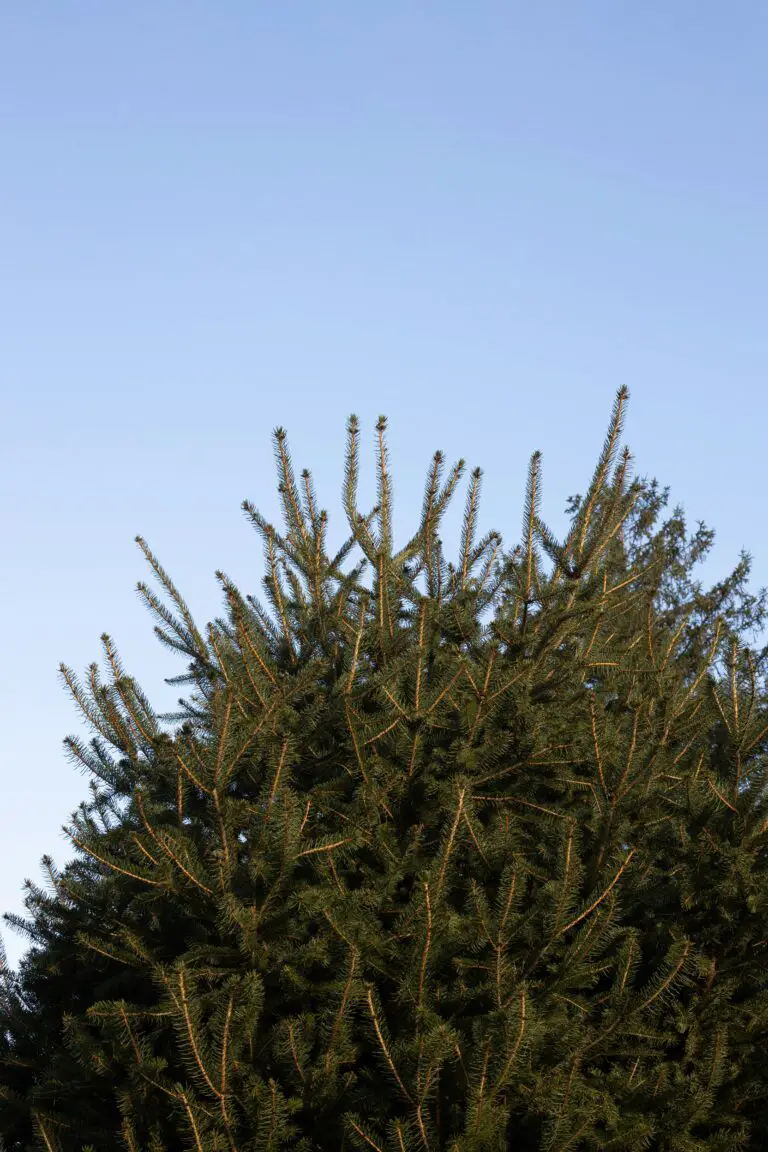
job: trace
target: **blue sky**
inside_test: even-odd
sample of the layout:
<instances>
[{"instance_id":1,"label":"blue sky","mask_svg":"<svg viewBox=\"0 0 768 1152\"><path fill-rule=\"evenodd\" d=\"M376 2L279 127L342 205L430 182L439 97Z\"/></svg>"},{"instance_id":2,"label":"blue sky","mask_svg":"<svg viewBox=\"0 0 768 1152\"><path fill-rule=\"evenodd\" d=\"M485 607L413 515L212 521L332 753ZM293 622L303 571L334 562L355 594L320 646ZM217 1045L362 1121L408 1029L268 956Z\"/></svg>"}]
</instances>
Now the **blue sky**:
<instances>
[{"instance_id":1,"label":"blue sky","mask_svg":"<svg viewBox=\"0 0 768 1152\"><path fill-rule=\"evenodd\" d=\"M690 519L716 527L718 544L702 576L717 580L746 548L754 555L754 587L768 582L768 559L761 491L765 458L768 274L768 7L759 1L497 2L284 3L39 1L5 6L0 33L0 524L5 551L0 590L6 614L0 682L0 910L20 911L23 878L41 879L39 857L48 850L62 866L71 854L60 828L86 793L86 782L63 755L63 736L87 733L57 677L60 660L82 674L109 631L126 665L159 709L173 707L179 692L162 681L185 670L158 642L134 588L148 571L132 538L143 533L203 625L222 609L214 570L220 566L246 591L261 595L262 547L239 508L245 496L279 523L271 432L285 424L295 468L310 467L336 543L347 534L340 501L347 416L356 411L363 427L361 506L374 504L374 425L386 413L399 540L415 528L432 452L485 469L480 530L499 529L507 547L518 541L527 461L534 448L544 451L544 516L562 530L566 497L587 484L619 384L632 390L625 435L641 472L668 484ZM446 549L459 536L464 486L446 522ZM3 928L10 961L17 961L25 942Z\"/></svg>"}]
</instances>

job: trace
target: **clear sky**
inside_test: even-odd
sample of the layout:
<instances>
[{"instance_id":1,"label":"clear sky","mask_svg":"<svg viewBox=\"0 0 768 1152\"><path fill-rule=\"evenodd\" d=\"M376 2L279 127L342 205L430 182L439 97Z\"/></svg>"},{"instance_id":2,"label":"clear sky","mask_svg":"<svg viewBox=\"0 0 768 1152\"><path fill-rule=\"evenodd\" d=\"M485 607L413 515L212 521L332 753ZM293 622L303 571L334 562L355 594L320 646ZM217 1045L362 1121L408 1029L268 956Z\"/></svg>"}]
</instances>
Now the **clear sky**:
<instances>
[{"instance_id":1,"label":"clear sky","mask_svg":"<svg viewBox=\"0 0 768 1152\"><path fill-rule=\"evenodd\" d=\"M157 708L172 708L180 692L162 681L185 670L158 642L134 588L148 569L132 538L143 533L203 624L222 610L214 569L222 567L246 591L261 595L262 546L238 507L245 496L279 523L271 432L285 424L296 469L311 468L334 545L347 535L341 502L346 417L356 411L363 426L361 506L374 504L374 424L386 413L400 543L417 525L427 467L436 448L485 470L480 532L496 527L509 547L518 540L527 460L536 447L544 451L544 515L561 531L566 498L587 485L619 384L632 390L625 434L640 473L659 477L690 517L716 527L718 542L703 577L721 578L746 547L754 556L754 587L768 582L764 507L768 349L768 6L761 0L657 0L621 5L612 0L312 2L40 0L4 5L0 29L0 525L4 550L0 587L5 616L0 684L0 909L20 912L23 878L41 879L39 857L48 850L61 867L72 854L60 829L88 788L61 748L67 733L88 734L57 676L61 660L83 675L105 629ZM447 521L446 550L457 548L465 485ZM16 963L25 942L3 928L10 961Z\"/></svg>"}]
</instances>

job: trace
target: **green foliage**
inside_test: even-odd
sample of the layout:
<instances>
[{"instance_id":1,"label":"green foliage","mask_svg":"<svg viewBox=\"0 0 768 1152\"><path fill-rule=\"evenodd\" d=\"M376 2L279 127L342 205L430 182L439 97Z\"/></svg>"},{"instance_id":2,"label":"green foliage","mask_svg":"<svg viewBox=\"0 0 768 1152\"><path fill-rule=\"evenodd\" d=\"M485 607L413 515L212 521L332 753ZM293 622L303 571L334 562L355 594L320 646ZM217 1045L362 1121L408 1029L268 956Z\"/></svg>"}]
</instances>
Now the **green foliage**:
<instances>
[{"instance_id":1,"label":"green foliage","mask_svg":"<svg viewBox=\"0 0 768 1152\"><path fill-rule=\"evenodd\" d=\"M357 511L358 423L350 418L344 499L350 538L333 558L308 471L295 480L283 429L274 434L286 535L243 506L264 539L269 610L219 572L227 612L201 635L175 586L142 538L137 541L174 609L140 583L162 643L188 658L189 697L172 716L158 716L103 636L109 683L92 664L86 687L63 665L62 678L96 733L89 745L70 737L68 753L92 775L91 795L66 829L78 855L60 876L46 859L52 895L29 885L29 922L7 916L34 944L17 973L6 973L0 1003L0 1137L7 1152L123 1148L131 1152L326 1152L503 1152L507 1149L685 1152L768 1147L767 994L768 703L762 653L745 642L765 621L765 594L748 594L749 557L709 592L691 577L713 540L703 525L689 538L681 511L659 525L668 496L653 482L630 480L630 455L618 450L627 392L621 390L590 488L569 503L570 531L558 542L540 518L541 459L530 460L521 544L505 555L495 531L475 542L481 472L471 473L457 562L445 562L439 522L464 470L461 461L442 484L443 456L434 454L418 530L399 552L394 547L384 419L378 421L378 505L367 517ZM341 566L357 544L364 559L348 573Z\"/></svg>"}]
</instances>

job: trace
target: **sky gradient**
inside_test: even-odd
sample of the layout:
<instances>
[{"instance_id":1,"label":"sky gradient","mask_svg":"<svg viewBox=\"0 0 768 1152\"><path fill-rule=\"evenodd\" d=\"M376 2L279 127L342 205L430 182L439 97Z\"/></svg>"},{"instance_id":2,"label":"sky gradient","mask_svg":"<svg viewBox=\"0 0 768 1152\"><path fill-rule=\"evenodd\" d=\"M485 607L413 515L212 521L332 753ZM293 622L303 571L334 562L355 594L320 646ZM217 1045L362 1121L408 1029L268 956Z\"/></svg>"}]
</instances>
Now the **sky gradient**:
<instances>
[{"instance_id":1,"label":"sky gradient","mask_svg":"<svg viewBox=\"0 0 768 1152\"><path fill-rule=\"evenodd\" d=\"M66 734L89 735L57 675L60 660L82 677L105 630L157 709L173 708L180 691L162 683L185 667L160 645L134 589L149 574L133 536L143 534L203 625L223 609L214 570L221 566L243 591L261 595L262 545L239 509L244 497L280 525L271 431L284 424L296 471L311 468L334 546L347 535L341 503L346 418L356 412L362 424L361 507L375 503L374 428L379 412L388 415L397 544L417 527L427 469L435 449L485 470L479 530L499 529L510 548L519 538L527 463L533 449L543 450L543 516L562 531L566 498L588 484L619 385L631 388L625 435L640 472L671 486L671 502L718 530L716 548L700 575L710 583L733 568L743 547L754 556L753 588L768 582L768 554L762 498L766 445L768 342L768 6L761 2L492 2L286 3L40 1L6 5L0 23L0 525L5 552L0 585L6 616L0 683L0 911L21 912L23 878L41 882L39 858L48 851L62 867L72 854L61 828L88 788L61 748ZM446 519L446 552L457 551L466 478ZM16 963L26 943L2 925L9 961Z\"/></svg>"}]
</instances>

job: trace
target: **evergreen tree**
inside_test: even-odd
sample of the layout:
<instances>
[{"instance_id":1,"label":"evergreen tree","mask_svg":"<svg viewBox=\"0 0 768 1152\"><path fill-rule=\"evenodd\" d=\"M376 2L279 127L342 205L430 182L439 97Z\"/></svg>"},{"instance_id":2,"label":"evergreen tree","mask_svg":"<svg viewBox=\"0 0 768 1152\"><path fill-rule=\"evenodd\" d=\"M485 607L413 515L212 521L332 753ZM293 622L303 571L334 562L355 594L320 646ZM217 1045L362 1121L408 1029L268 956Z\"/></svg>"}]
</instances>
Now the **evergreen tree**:
<instances>
[{"instance_id":1,"label":"evergreen tree","mask_svg":"<svg viewBox=\"0 0 768 1152\"><path fill-rule=\"evenodd\" d=\"M357 510L358 424L349 419L344 505L351 535L335 557L326 554L327 514L319 509L308 471L296 482L283 429L274 434L286 534L243 505L264 540L269 610L218 572L227 612L200 634L180 594L144 541L138 543L174 608L141 583L160 641L187 657L190 696L171 717L158 715L102 636L110 682L92 665L87 689L63 666L64 681L96 734L89 746L71 737L68 751L93 777L92 799L75 813L68 831L78 856L60 876L48 865L52 895L30 886L25 927L35 945L16 975L7 974L2 1002L0 1132L8 1152L24 1149L267 1152L369 1149L391 1152L614 1149L662 1152L766 1147L766 892L768 707L765 657L746 642L765 622L766 596L748 594L749 557L708 593L691 576L713 539L703 524L690 538L680 509L658 527L668 493L630 475L631 457L619 447L627 391L621 391L586 495L571 499L567 538L558 542L540 518L541 460L530 462L521 544L506 555L495 531L475 542L481 470L471 473L457 563L445 562L439 522L464 470L460 461L442 484L443 457L433 457L418 530L400 551L394 547L384 419L378 420L378 506L366 517ZM364 559L348 573L341 567L356 544Z\"/></svg>"}]
</instances>

